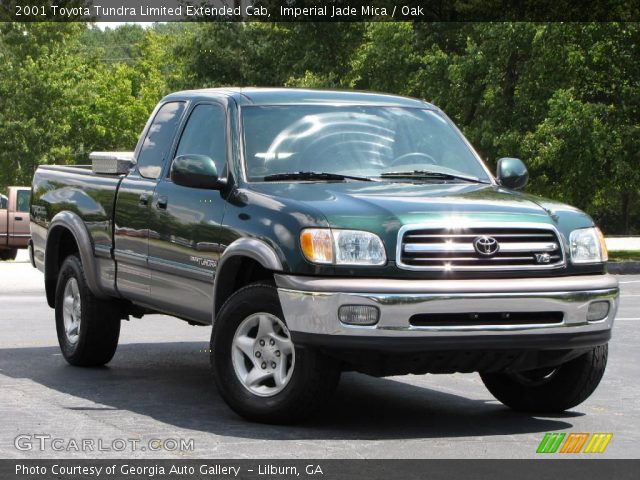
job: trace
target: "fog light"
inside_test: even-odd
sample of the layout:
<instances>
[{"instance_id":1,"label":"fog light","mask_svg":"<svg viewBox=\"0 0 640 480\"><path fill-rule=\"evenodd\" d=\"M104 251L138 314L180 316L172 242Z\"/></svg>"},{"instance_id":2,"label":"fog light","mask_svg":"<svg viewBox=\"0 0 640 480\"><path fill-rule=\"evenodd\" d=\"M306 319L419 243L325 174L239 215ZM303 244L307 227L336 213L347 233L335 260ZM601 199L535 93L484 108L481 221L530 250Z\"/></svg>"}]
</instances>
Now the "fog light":
<instances>
[{"instance_id":1,"label":"fog light","mask_svg":"<svg viewBox=\"0 0 640 480\"><path fill-rule=\"evenodd\" d=\"M587 317L587 321L598 321L603 319L609 314L610 305L608 301L597 301L591 303L588 308Z\"/></svg>"},{"instance_id":2,"label":"fog light","mask_svg":"<svg viewBox=\"0 0 640 480\"><path fill-rule=\"evenodd\" d=\"M344 305L339 308L338 315L341 322L346 324L355 325L360 325L364 326L369 325L373 325L377 323L379 319L379 312L378 308L374 306L358 305Z\"/></svg>"}]
</instances>

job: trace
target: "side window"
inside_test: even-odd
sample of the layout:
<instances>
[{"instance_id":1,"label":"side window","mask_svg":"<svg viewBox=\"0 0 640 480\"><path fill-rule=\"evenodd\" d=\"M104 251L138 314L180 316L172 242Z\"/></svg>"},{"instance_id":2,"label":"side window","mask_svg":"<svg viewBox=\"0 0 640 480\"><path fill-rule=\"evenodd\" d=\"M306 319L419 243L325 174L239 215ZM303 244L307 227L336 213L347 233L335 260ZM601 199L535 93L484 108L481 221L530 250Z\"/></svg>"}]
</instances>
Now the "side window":
<instances>
[{"instance_id":1,"label":"side window","mask_svg":"<svg viewBox=\"0 0 640 480\"><path fill-rule=\"evenodd\" d=\"M17 193L17 206L16 210L19 212L29 212L30 194L32 193L28 190L19 190Z\"/></svg>"},{"instance_id":2,"label":"side window","mask_svg":"<svg viewBox=\"0 0 640 480\"><path fill-rule=\"evenodd\" d=\"M7 209L7 205L8 201L7 197L1 194L0 195L0 209Z\"/></svg>"},{"instance_id":3,"label":"side window","mask_svg":"<svg viewBox=\"0 0 640 480\"><path fill-rule=\"evenodd\" d=\"M185 107L184 102L170 102L163 105L158 111L148 131L137 159L139 172L144 177L153 179L157 179L160 175L165 158L168 154L182 113Z\"/></svg>"},{"instance_id":4,"label":"side window","mask_svg":"<svg viewBox=\"0 0 640 480\"><path fill-rule=\"evenodd\" d=\"M196 106L190 115L182 135L177 149L176 156L188 154L195 154L206 155L213 159L216 165L218 172L222 172L226 163L226 156L225 113L223 108L219 105L207 104L202 104Z\"/></svg>"}]
</instances>

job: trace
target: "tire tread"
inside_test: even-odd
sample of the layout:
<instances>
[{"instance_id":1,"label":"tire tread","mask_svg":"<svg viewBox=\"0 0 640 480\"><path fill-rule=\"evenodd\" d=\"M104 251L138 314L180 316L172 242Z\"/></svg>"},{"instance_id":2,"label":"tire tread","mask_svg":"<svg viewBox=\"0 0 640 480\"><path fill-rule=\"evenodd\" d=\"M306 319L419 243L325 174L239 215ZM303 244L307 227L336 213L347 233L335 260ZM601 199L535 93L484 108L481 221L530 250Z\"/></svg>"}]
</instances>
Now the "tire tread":
<instances>
[{"instance_id":1,"label":"tire tread","mask_svg":"<svg viewBox=\"0 0 640 480\"><path fill-rule=\"evenodd\" d=\"M584 354L558 367L558 373L546 383L536 386L527 385L514 378L511 374L503 373L480 374L485 385L495 398L507 406L517 411L522 411L548 413L556 413L571 409L585 401L595 390L603 377L606 367L608 355L608 345L604 344L596 347Z\"/></svg>"},{"instance_id":2,"label":"tire tread","mask_svg":"<svg viewBox=\"0 0 640 480\"><path fill-rule=\"evenodd\" d=\"M296 368L304 368L304 378L299 379L294 392L282 404L277 405L269 400L265 401L273 407L269 409L256 408L249 402L243 402L242 396L238 397L236 388L245 388L240 385L234 387L228 385L229 379L222 379L220 359L216 357L216 335L229 335L221 330L226 326L221 323L232 319L233 311L248 303L255 305L262 301L266 304L270 302L278 302L277 312L284 320L277 298L277 290L272 284L256 283L241 288L226 300L220 309L212 332L211 347L211 359L217 386L224 399L235 412L244 417L256 422L278 424L289 424L298 422L308 417L327 403L331 397L338 383L340 374L337 362L313 350L296 348ZM301 384L305 388L298 388Z\"/></svg>"},{"instance_id":3,"label":"tire tread","mask_svg":"<svg viewBox=\"0 0 640 480\"><path fill-rule=\"evenodd\" d=\"M59 340L64 357L71 364L77 366L100 366L109 362L113 357L117 348L120 330L120 321L119 310L108 300L103 300L95 297L88 287L81 259L76 255L70 255L64 261L60 270L56 292L56 321ZM68 352L65 347L64 330L63 323L59 309L66 282L70 275L66 273L70 268L73 272L76 268L80 278L75 274L82 300L81 336L76 351Z\"/></svg>"}]
</instances>

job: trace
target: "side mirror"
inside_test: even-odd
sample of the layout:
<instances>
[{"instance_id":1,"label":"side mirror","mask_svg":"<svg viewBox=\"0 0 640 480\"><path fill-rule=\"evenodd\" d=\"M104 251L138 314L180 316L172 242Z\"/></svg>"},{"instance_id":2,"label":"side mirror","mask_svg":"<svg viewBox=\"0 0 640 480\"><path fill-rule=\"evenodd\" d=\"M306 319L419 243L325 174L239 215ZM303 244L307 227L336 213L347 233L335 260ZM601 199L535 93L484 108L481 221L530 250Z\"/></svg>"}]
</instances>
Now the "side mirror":
<instances>
[{"instance_id":1,"label":"side mirror","mask_svg":"<svg viewBox=\"0 0 640 480\"><path fill-rule=\"evenodd\" d=\"M170 173L171 180L177 185L194 188L207 189L220 189L225 185L225 181L219 178L215 162L210 157L203 155L189 154L191 155L182 155L175 158L172 163Z\"/></svg>"},{"instance_id":2,"label":"side mirror","mask_svg":"<svg viewBox=\"0 0 640 480\"><path fill-rule=\"evenodd\" d=\"M529 176L527 169L523 162L519 159L515 158L502 158L498 160L497 167L497 177L500 184L501 185L511 189L518 190L522 189L527 184Z\"/></svg>"}]
</instances>

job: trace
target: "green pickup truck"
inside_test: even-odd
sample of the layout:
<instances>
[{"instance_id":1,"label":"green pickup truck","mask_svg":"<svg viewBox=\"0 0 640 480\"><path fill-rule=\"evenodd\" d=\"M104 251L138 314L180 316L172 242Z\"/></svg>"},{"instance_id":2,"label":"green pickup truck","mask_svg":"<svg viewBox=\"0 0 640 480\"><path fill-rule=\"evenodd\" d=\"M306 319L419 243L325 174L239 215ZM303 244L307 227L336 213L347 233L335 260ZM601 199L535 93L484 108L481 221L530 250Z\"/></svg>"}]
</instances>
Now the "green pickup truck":
<instances>
[{"instance_id":1,"label":"green pickup truck","mask_svg":"<svg viewBox=\"0 0 640 480\"><path fill-rule=\"evenodd\" d=\"M212 325L211 360L216 385L229 407L250 420L281 423L300 420L325 404L337 385L341 372L351 370L377 376L477 371L493 396L516 411L557 412L572 408L588 398L602 379L619 296L618 281L606 272L607 254L602 235L588 215L567 205L522 193L529 174L520 159L501 158L495 177L449 118L434 105L414 99L371 93L285 89L231 88L178 92L163 98L151 115L134 152L95 152L90 166L40 166L33 179L31 210L32 256L34 265L43 271L48 304L55 309L56 328L63 355L72 365L91 366L108 363L116 351L121 320L153 313L169 314L195 325Z\"/></svg>"}]
</instances>

